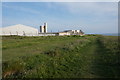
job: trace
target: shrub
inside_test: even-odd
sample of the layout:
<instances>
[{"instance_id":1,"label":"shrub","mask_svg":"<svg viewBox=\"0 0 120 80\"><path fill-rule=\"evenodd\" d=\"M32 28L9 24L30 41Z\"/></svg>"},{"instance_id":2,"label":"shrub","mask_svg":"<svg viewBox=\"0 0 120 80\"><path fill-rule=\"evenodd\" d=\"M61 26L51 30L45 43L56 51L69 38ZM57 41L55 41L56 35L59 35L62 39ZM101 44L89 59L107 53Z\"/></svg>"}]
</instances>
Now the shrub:
<instances>
[{"instance_id":1,"label":"shrub","mask_svg":"<svg viewBox=\"0 0 120 80\"><path fill-rule=\"evenodd\" d=\"M57 49L52 49L43 53L53 57L59 55L59 50Z\"/></svg>"}]
</instances>

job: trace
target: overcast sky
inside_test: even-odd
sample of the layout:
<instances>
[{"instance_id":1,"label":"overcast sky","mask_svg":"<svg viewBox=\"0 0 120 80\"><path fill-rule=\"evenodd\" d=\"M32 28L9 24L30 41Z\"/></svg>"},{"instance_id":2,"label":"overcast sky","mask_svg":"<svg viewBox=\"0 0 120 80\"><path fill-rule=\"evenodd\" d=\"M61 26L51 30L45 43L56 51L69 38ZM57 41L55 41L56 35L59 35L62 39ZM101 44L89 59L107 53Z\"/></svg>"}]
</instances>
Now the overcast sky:
<instances>
[{"instance_id":1,"label":"overcast sky","mask_svg":"<svg viewBox=\"0 0 120 80\"><path fill-rule=\"evenodd\" d=\"M118 3L116 2L3 2L2 5L2 23L3 27L12 25L21 24L22 24L34 27L39 29L39 26L46 22L48 23L48 31L51 32L51 30L57 32L58 30L60 31L74 29L81 29L86 33L117 33L118 31Z\"/></svg>"}]
</instances>

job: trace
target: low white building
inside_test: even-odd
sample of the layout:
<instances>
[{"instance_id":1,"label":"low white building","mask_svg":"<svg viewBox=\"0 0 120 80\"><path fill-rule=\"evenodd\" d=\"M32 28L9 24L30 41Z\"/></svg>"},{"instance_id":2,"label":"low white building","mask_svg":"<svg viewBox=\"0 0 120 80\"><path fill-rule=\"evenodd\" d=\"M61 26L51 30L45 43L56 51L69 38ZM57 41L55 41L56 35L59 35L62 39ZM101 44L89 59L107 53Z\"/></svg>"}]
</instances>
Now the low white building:
<instances>
[{"instance_id":1,"label":"low white building","mask_svg":"<svg viewBox=\"0 0 120 80\"><path fill-rule=\"evenodd\" d=\"M83 31L81 30L65 30L67 31L59 32L58 33L59 36L70 35L78 35L82 36L85 35Z\"/></svg>"},{"instance_id":2,"label":"low white building","mask_svg":"<svg viewBox=\"0 0 120 80\"><path fill-rule=\"evenodd\" d=\"M0 35L14 35L27 36L34 36L38 35L38 29L28 26L23 25L21 24L17 24L19 25L15 25L6 27L0 28L0 33L1 31Z\"/></svg>"},{"instance_id":3,"label":"low white building","mask_svg":"<svg viewBox=\"0 0 120 80\"><path fill-rule=\"evenodd\" d=\"M58 34L59 36L70 35L70 33L68 32L59 32Z\"/></svg>"}]
</instances>

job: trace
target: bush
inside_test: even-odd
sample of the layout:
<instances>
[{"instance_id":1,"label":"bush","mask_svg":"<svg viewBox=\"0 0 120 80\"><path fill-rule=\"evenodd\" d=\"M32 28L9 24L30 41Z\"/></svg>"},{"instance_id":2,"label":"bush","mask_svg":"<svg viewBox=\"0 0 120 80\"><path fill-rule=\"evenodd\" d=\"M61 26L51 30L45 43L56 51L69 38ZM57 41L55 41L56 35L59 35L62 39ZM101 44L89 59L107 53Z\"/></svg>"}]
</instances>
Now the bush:
<instances>
[{"instance_id":1,"label":"bush","mask_svg":"<svg viewBox=\"0 0 120 80\"><path fill-rule=\"evenodd\" d=\"M52 49L43 53L53 57L56 56L58 56L60 54L58 49Z\"/></svg>"}]
</instances>

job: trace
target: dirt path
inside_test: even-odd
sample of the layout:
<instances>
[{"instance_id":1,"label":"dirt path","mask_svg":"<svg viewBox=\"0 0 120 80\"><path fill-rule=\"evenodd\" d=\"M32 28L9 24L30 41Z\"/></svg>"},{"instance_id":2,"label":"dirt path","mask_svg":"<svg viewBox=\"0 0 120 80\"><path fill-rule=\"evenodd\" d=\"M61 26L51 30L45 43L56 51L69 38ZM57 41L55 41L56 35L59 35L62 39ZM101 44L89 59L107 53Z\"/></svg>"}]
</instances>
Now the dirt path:
<instances>
[{"instance_id":1,"label":"dirt path","mask_svg":"<svg viewBox=\"0 0 120 80\"><path fill-rule=\"evenodd\" d=\"M87 46L82 50L82 54L83 60L84 62L81 70L82 72L81 76L84 78L106 78L115 77L114 68L113 70L112 66L108 65L106 62L106 55L104 54L107 54L107 51L100 40L100 38L97 38L97 39L92 42L92 43Z\"/></svg>"}]
</instances>

